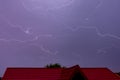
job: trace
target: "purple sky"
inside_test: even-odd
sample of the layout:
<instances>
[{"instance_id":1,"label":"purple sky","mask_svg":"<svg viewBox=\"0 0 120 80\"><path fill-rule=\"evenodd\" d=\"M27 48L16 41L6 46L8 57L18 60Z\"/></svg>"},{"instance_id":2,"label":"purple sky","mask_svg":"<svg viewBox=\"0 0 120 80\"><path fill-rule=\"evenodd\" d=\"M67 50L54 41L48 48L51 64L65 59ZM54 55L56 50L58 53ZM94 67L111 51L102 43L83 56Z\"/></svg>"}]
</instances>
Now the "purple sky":
<instances>
[{"instance_id":1,"label":"purple sky","mask_svg":"<svg viewBox=\"0 0 120 80\"><path fill-rule=\"evenodd\" d=\"M52 63L60 63L61 65L68 66L72 66L76 64L78 64L82 67L107 67L111 69L113 72L120 71L120 15L120 0L0 0L0 76L2 76L4 71L7 67L42 67L47 64Z\"/></svg>"}]
</instances>

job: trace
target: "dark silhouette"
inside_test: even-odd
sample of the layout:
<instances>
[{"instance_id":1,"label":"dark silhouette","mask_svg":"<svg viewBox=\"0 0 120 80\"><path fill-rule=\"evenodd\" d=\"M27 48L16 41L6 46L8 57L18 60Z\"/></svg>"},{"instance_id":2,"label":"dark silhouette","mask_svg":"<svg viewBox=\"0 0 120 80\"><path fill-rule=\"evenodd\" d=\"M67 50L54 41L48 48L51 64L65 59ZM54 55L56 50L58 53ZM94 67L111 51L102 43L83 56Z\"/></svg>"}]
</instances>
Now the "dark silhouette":
<instances>
[{"instance_id":1,"label":"dark silhouette","mask_svg":"<svg viewBox=\"0 0 120 80\"><path fill-rule=\"evenodd\" d=\"M48 64L44 67L49 68L62 68L60 64L58 63L54 63L56 64L49 64L48 66Z\"/></svg>"},{"instance_id":2,"label":"dark silhouette","mask_svg":"<svg viewBox=\"0 0 120 80\"><path fill-rule=\"evenodd\" d=\"M82 76L80 72L76 72L72 78L71 80L88 80L84 78L83 75Z\"/></svg>"},{"instance_id":3,"label":"dark silhouette","mask_svg":"<svg viewBox=\"0 0 120 80\"><path fill-rule=\"evenodd\" d=\"M116 74L120 76L120 72L116 73Z\"/></svg>"}]
</instances>

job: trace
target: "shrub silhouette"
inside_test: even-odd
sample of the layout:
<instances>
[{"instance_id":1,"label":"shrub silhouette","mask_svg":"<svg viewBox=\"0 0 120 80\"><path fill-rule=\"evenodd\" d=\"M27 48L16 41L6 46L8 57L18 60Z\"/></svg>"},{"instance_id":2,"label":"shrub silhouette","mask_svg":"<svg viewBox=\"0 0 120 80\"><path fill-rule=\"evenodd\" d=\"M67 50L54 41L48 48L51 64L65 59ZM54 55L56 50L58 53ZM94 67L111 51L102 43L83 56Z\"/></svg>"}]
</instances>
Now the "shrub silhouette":
<instances>
[{"instance_id":1,"label":"shrub silhouette","mask_svg":"<svg viewBox=\"0 0 120 80\"><path fill-rule=\"evenodd\" d=\"M66 67L62 67L59 63L54 63L56 64L48 64L44 67L49 68L64 68Z\"/></svg>"}]
</instances>

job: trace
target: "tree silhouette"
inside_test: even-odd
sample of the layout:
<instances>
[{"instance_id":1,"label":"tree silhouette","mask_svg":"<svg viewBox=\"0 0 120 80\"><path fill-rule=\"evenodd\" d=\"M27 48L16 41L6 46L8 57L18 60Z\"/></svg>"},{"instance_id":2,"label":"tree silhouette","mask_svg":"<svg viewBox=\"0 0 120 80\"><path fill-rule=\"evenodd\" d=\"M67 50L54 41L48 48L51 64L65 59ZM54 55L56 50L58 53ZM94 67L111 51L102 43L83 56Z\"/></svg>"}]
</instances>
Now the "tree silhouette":
<instances>
[{"instance_id":1,"label":"tree silhouette","mask_svg":"<svg viewBox=\"0 0 120 80\"><path fill-rule=\"evenodd\" d=\"M62 67L59 63L54 63L56 64L48 64L44 67L49 68L64 68L66 67Z\"/></svg>"}]
</instances>

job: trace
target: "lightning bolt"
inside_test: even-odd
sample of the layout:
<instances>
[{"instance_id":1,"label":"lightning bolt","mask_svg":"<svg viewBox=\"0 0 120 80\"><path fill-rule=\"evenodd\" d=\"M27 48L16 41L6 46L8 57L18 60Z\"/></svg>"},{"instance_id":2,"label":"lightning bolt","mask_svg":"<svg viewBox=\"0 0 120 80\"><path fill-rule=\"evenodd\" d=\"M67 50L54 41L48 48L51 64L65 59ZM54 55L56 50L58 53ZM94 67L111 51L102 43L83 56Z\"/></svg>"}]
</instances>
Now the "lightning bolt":
<instances>
[{"instance_id":1,"label":"lightning bolt","mask_svg":"<svg viewBox=\"0 0 120 80\"><path fill-rule=\"evenodd\" d=\"M69 0L68 2L64 3L64 5L59 6L52 8L48 8L45 10L44 8L43 10L47 11L60 9L66 7L70 6L73 2L74 3L75 0ZM27 7L25 3L23 2L25 1L21 1L22 6L27 10L29 11L38 10L42 9L43 8L39 6L31 7L32 8Z\"/></svg>"},{"instance_id":2,"label":"lightning bolt","mask_svg":"<svg viewBox=\"0 0 120 80\"><path fill-rule=\"evenodd\" d=\"M38 45L31 43L30 42L34 42L38 40L40 39L38 38L45 37L50 37L50 38L54 36L51 34L40 34L42 35L37 35L32 38L34 39L28 40L23 40L11 39L7 39L1 38L0 41L5 42L14 42L25 43L29 42L30 43L27 45L32 45L36 46L40 48L40 51L41 50L46 53L51 54L52 54L56 55L58 52L59 51L55 51L55 52L43 47L43 45L40 46L40 47ZM25 33L25 34L30 35L32 36L32 32L29 30L33 29L29 27L26 29L21 28L24 26L16 25L12 24L4 15L0 14L0 16L9 26L10 24L10 28L11 27L17 28L16 27L18 28Z\"/></svg>"},{"instance_id":3,"label":"lightning bolt","mask_svg":"<svg viewBox=\"0 0 120 80\"><path fill-rule=\"evenodd\" d=\"M22 31L29 36L33 37L32 36L32 31L31 33L32 28L31 27L27 27L25 30L23 27L24 26L12 24L4 15L0 14L0 16L9 26L14 28L18 28ZM54 36L51 34L39 34L41 35L37 35L32 38L34 39L29 40L21 41L23 40L10 39L8 40L4 39L0 39L2 41L9 42L13 41L22 42L26 42L35 41L42 37L49 37L50 38Z\"/></svg>"},{"instance_id":4,"label":"lightning bolt","mask_svg":"<svg viewBox=\"0 0 120 80\"><path fill-rule=\"evenodd\" d=\"M45 52L50 54L54 54L54 55L58 54L58 51L52 52L54 51L50 51L50 50L45 48L45 47L42 46L44 45L40 46L40 49Z\"/></svg>"},{"instance_id":5,"label":"lightning bolt","mask_svg":"<svg viewBox=\"0 0 120 80\"><path fill-rule=\"evenodd\" d=\"M119 36L108 33L103 34L102 32L101 34L101 32L97 27L93 26L79 26L77 27L67 27L67 29L71 30L73 32L77 31L81 29L93 29L97 32L95 33L100 37L104 37L102 38L109 37L115 39L120 40L120 37ZM101 48L97 50L97 54L103 53L103 54L107 53L107 50L113 48L114 46L113 44L113 46Z\"/></svg>"},{"instance_id":6,"label":"lightning bolt","mask_svg":"<svg viewBox=\"0 0 120 80\"><path fill-rule=\"evenodd\" d=\"M108 52L106 51L110 49L114 47L112 46L108 47L105 47L97 50L97 54L106 54Z\"/></svg>"},{"instance_id":7,"label":"lightning bolt","mask_svg":"<svg viewBox=\"0 0 120 80\"><path fill-rule=\"evenodd\" d=\"M70 6L72 4L76 1L74 0L70 0L70 1L65 4L65 5L58 7L51 9L52 10L59 9Z\"/></svg>"},{"instance_id":8,"label":"lightning bolt","mask_svg":"<svg viewBox=\"0 0 120 80\"><path fill-rule=\"evenodd\" d=\"M94 29L96 32L98 36L103 37L110 37L115 39L120 40L120 37L119 36L108 33L103 34L102 32L101 34L101 32L97 27L93 26L79 26L77 27L65 27L68 29L72 31L72 32L77 31L81 29Z\"/></svg>"}]
</instances>

